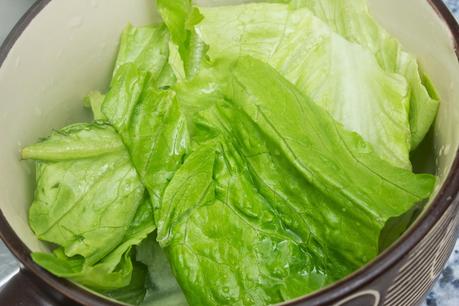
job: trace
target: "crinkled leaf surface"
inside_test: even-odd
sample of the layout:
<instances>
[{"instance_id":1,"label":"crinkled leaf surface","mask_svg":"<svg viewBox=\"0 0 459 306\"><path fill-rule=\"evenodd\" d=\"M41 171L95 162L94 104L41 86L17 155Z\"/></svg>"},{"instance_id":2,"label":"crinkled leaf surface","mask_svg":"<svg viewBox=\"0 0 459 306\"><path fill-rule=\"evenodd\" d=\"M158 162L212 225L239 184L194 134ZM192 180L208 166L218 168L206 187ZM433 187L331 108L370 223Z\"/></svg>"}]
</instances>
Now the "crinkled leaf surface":
<instances>
[{"instance_id":1,"label":"crinkled leaf surface","mask_svg":"<svg viewBox=\"0 0 459 306\"><path fill-rule=\"evenodd\" d=\"M189 0L167 1L158 0L158 8L166 25L137 28L129 26L124 31L110 89L106 96L96 93L89 94L86 102L93 110L96 120L107 120L113 127L100 123L75 125L54 133L50 138L23 150L24 158L39 159L36 198L30 213L31 226L40 238L58 245L52 254L33 253L33 259L54 274L71 279L112 297L135 304L167 305L184 304L184 298L169 270L169 264L189 303L193 305L264 305L281 302L314 291L353 272L378 254L381 230L389 220L404 214L430 195L436 179L429 175L417 175L401 168L410 168L408 154L412 140L413 100L408 93L420 77L416 62L401 53L399 69L382 64L397 56L391 54L379 55L368 37L352 33L347 26L331 25L325 10L312 7L314 14L303 7L313 2L299 0L290 5L260 4L219 8L194 9ZM132 246L136 246L136 259L147 266L132 262ZM337 5L337 1L327 0L325 6ZM399 50L395 41L387 50ZM152 235L156 220L158 228L157 235Z\"/></svg>"},{"instance_id":2,"label":"crinkled leaf surface","mask_svg":"<svg viewBox=\"0 0 459 306\"><path fill-rule=\"evenodd\" d=\"M409 157L411 136L409 120L409 90L405 79L399 75L386 72L381 68L371 52L366 48L348 41L335 32L307 9L301 8L294 10L283 4L252 3L250 4L224 7L200 8L203 19L196 27L196 31L204 42L209 45L208 55L212 58L231 56L250 55L270 64L298 87L301 91L327 110L348 129L358 132L374 147L377 154L397 166L405 168L411 168Z\"/></svg>"},{"instance_id":3,"label":"crinkled leaf surface","mask_svg":"<svg viewBox=\"0 0 459 306\"><path fill-rule=\"evenodd\" d=\"M119 70L112 83L112 87L102 107L104 113L120 134L130 153L132 161L151 196L154 207L159 208L162 192L180 165L189 145L189 138L185 119L176 100L173 92L165 90L157 90L154 82L134 65L130 64L124 66Z\"/></svg>"},{"instance_id":4,"label":"crinkled leaf surface","mask_svg":"<svg viewBox=\"0 0 459 306\"><path fill-rule=\"evenodd\" d=\"M206 54L207 47L195 30L194 25L201 21L202 16L198 10L192 6L192 0L177 0L173 1L167 0L156 0L157 6L163 20L171 33L172 39L175 43L177 47L172 49L180 54L181 60L177 58L172 58L171 64L175 72L179 72L179 79L185 75L188 77L192 77L199 71Z\"/></svg>"},{"instance_id":5,"label":"crinkled leaf surface","mask_svg":"<svg viewBox=\"0 0 459 306\"><path fill-rule=\"evenodd\" d=\"M37 186L33 203L29 212L29 223L38 238L60 246L53 254L33 254L34 260L55 274L67 277L96 289L113 289L125 286L129 283L132 267L129 251L131 246L140 243L155 227L150 205L138 176L120 139L112 127L105 124L77 124L55 132L47 139L24 149L23 154L24 158L37 160Z\"/></svg>"},{"instance_id":6,"label":"crinkled leaf surface","mask_svg":"<svg viewBox=\"0 0 459 306\"><path fill-rule=\"evenodd\" d=\"M65 277L99 291L105 292L110 289L114 295L116 290L128 286L132 283L131 278L133 271L133 266L131 258L131 246L137 245L151 233L155 228L152 216L151 206L148 200L144 200L138 209L136 215L124 237L122 242L112 251L99 262L92 264L80 256L67 257L62 247L56 249L51 253L33 253L32 256L35 262L36 262L54 274L61 277Z\"/></svg>"},{"instance_id":7,"label":"crinkled leaf surface","mask_svg":"<svg viewBox=\"0 0 459 306\"><path fill-rule=\"evenodd\" d=\"M217 87L220 82L223 99L214 106L197 114L194 137L203 143L186 160L165 190L163 202L158 221L158 240L167 250L179 281L192 305L218 304L222 305L238 303L249 305L264 305L290 299L315 290L352 272L378 254L380 232L389 218L404 213L416 203L428 197L436 180L432 176L415 174L392 166L378 157L367 143L357 134L347 131L328 114L301 93L290 83L265 64L249 58L242 58L234 65L218 64ZM198 85L199 78L191 82Z\"/></svg>"},{"instance_id":8,"label":"crinkled leaf surface","mask_svg":"<svg viewBox=\"0 0 459 306\"><path fill-rule=\"evenodd\" d=\"M367 143L357 134L347 131L325 111L314 103L269 66L251 58L243 58L236 62L225 61L215 64L216 68L202 70L197 77L168 91L159 91L146 84L140 73L132 73L132 78L120 77L119 95L112 87L114 99L107 99L103 107L107 116L125 138L136 166L150 192L155 198L155 217L158 227L158 240L165 249L175 274L190 303L194 305L231 304L263 305L293 298L317 289L350 273L377 255L379 235L386 221L405 212L417 202L427 198L436 179L428 175L417 175L393 166L378 157ZM153 109L162 110L163 103L181 109L181 116L166 117L162 111L150 111L148 119L134 120L140 109L151 104ZM147 136L148 146L139 146L140 138L128 131L157 131L157 137ZM135 99L118 99L142 78ZM149 158L143 158L163 147L168 149L158 154L157 166L151 167ZM164 178L161 164L167 170ZM119 113L118 108L130 110ZM166 140L153 142L151 138ZM173 129L165 128L171 122Z\"/></svg>"},{"instance_id":9,"label":"crinkled leaf surface","mask_svg":"<svg viewBox=\"0 0 459 306\"><path fill-rule=\"evenodd\" d=\"M135 63L139 69L146 72L150 72L153 78L159 81L160 86L169 86L175 83L175 77L168 63L169 59L169 45L170 37L169 32L164 24L146 27L135 27L128 25L121 36L120 47L113 74L115 75L122 66L129 63Z\"/></svg>"},{"instance_id":10,"label":"crinkled leaf surface","mask_svg":"<svg viewBox=\"0 0 459 306\"><path fill-rule=\"evenodd\" d=\"M436 115L439 103L435 90L428 79L423 74L414 56L404 51L399 42L391 36L383 27L379 25L369 13L367 5L367 0L355 0L351 1L343 0L300 0L304 6L310 9L317 16L327 23L330 27L350 41L356 42L367 48L373 52L379 63L386 71L398 73L406 78L410 87L410 106L411 148L415 149L424 138L428 131Z\"/></svg>"}]
</instances>

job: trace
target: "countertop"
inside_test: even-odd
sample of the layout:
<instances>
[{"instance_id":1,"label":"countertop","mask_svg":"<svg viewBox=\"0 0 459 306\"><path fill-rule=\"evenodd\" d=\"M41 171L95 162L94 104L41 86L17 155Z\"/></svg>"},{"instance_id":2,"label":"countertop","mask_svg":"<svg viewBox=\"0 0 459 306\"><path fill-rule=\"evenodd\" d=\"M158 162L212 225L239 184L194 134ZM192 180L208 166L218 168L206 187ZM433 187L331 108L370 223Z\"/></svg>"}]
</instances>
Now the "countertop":
<instances>
[{"instance_id":1,"label":"countertop","mask_svg":"<svg viewBox=\"0 0 459 306\"><path fill-rule=\"evenodd\" d=\"M459 305L459 239L453 253L446 267L442 273L438 281L422 306L455 306ZM35 0L0 0L0 44L4 40L14 24L20 17L32 4ZM16 273L18 266L16 261L0 240L0 286ZM459 0L444 0L457 17L459 18Z\"/></svg>"}]
</instances>

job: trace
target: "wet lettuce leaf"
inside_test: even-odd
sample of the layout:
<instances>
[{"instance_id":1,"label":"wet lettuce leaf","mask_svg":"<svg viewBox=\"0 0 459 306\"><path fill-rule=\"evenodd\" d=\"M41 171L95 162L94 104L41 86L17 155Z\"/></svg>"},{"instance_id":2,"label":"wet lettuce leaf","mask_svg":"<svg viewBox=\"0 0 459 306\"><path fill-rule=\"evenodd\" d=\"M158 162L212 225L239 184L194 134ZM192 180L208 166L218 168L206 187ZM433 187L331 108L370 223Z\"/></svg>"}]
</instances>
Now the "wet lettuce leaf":
<instances>
[{"instance_id":1,"label":"wet lettuce leaf","mask_svg":"<svg viewBox=\"0 0 459 306\"><path fill-rule=\"evenodd\" d=\"M415 175L408 171L399 169L380 159L358 135L347 131L288 82L266 65L249 58L241 58L233 67L226 65L217 66L224 99L214 107L201 113L196 124L203 129L196 128L200 139L224 137L207 146L202 145L190 155L166 189L164 196L161 217L158 221L158 240L168 251L175 273L191 304L232 304L238 301L248 305L264 305L294 298L318 289L351 273L378 254L380 233L388 218L402 214L416 203L428 197L436 180L431 175ZM211 275L211 271L220 271L220 275Z\"/></svg>"},{"instance_id":2,"label":"wet lettuce leaf","mask_svg":"<svg viewBox=\"0 0 459 306\"><path fill-rule=\"evenodd\" d=\"M156 212L161 202L161 196L165 187L173 177L176 171L180 166L189 146L189 139L186 122L179 105L176 100L173 92L166 90L158 90L155 81L133 64L127 64L120 68L113 81L111 90L109 91L102 107L103 112L114 126L126 145L131 156L132 161L149 193Z\"/></svg>"},{"instance_id":3,"label":"wet lettuce leaf","mask_svg":"<svg viewBox=\"0 0 459 306\"><path fill-rule=\"evenodd\" d=\"M408 153L436 112L434 92L418 68L416 60L400 50L400 46L367 17L366 6L358 9L337 0L325 0L322 7L309 0L280 1L286 4L259 3L227 7L195 8L189 0L166 1L158 0L156 4L165 24L137 28L129 25L123 33L109 92L91 92L84 103L92 109L96 123L74 125L55 132L48 138L23 150L23 158L37 160L37 188L29 216L31 227L38 237L57 246L52 253L33 253L33 260L56 275L70 279L115 299L133 304L154 305L263 305L281 302L315 291L353 272L371 260L400 234L419 205L430 196L435 183L434 176L412 173ZM344 23L334 25L329 14L336 14L336 20ZM360 29L365 21L371 25L368 31ZM359 21L346 23L352 15Z\"/></svg>"},{"instance_id":4,"label":"wet lettuce leaf","mask_svg":"<svg viewBox=\"0 0 459 306\"><path fill-rule=\"evenodd\" d=\"M314 101L323 107L348 129L357 132L372 145L379 156L397 166L411 169L409 158L411 135L409 117L409 89L405 78L397 74L385 72L368 49L347 40L335 32L306 8L292 9L285 4L251 3L250 4L222 7L200 8L203 19L196 27L196 31L204 42L209 45L208 56L212 59L223 57L235 57L243 55L250 55L270 64Z\"/></svg>"},{"instance_id":5,"label":"wet lettuce leaf","mask_svg":"<svg viewBox=\"0 0 459 306\"><path fill-rule=\"evenodd\" d=\"M415 57L403 50L401 44L394 38L369 14L367 0L355 0L351 1L341 0L300 0L301 4L309 9L342 36L367 48L373 53L381 66L385 71L398 73L406 78L410 87L410 116L411 138L411 150L415 149L425 137L436 116L439 104L437 94L431 83L422 71Z\"/></svg>"},{"instance_id":6,"label":"wet lettuce leaf","mask_svg":"<svg viewBox=\"0 0 459 306\"><path fill-rule=\"evenodd\" d=\"M135 27L128 25L125 29L121 37L120 45L113 75L115 75L122 66L129 63L134 63L141 70L150 73L152 78L156 80L159 87L170 86L176 82L175 76L169 64L169 49L170 35L168 30L164 24L145 27Z\"/></svg>"},{"instance_id":7,"label":"wet lettuce leaf","mask_svg":"<svg viewBox=\"0 0 459 306\"><path fill-rule=\"evenodd\" d=\"M197 33L194 26L201 21L203 17L197 8L193 7L191 0L179 0L175 1L165 0L156 0L158 10L163 20L170 32L173 41L177 47L171 47L173 52L180 54L181 58L173 57L171 63L172 66L176 72L180 71L178 74L183 77L185 76L191 78L199 71L206 54L207 46Z\"/></svg>"},{"instance_id":8,"label":"wet lettuce leaf","mask_svg":"<svg viewBox=\"0 0 459 306\"><path fill-rule=\"evenodd\" d=\"M37 160L37 186L35 198L29 213L30 224L39 239L53 243L58 247L50 254L34 253L33 258L37 263L56 275L68 278L110 296L125 301L137 303L146 293L145 283L140 287L141 270L133 272L132 253L132 246L140 244L155 228L152 206L120 136L111 125L104 123L107 119L101 109L106 96L99 92L93 91L85 99L84 104L92 110L95 122L91 124L76 124L55 132L45 140L23 149L23 158ZM176 81L175 76L168 63L169 57L169 33L164 25L160 25L136 28L129 25L122 34L120 48L115 66L114 75L124 66L135 65L148 80L155 80L155 87L165 87L173 85ZM132 294L128 294L129 288L136 288Z\"/></svg>"},{"instance_id":9,"label":"wet lettuce leaf","mask_svg":"<svg viewBox=\"0 0 459 306\"><path fill-rule=\"evenodd\" d=\"M131 255L131 250L132 246L137 245L151 233L155 228L152 220L151 206L147 199L141 204L131 225L123 238L123 240L118 246L99 262L92 264L82 256L74 256L70 257L65 254L62 247L57 248L51 253L33 253L32 257L34 261L49 271L58 276L67 278L93 289L104 293L109 289L113 295L117 289L123 288L130 285L132 282L133 265Z\"/></svg>"},{"instance_id":10,"label":"wet lettuce leaf","mask_svg":"<svg viewBox=\"0 0 459 306\"><path fill-rule=\"evenodd\" d=\"M149 200L145 195L145 189L129 159L129 155L119 137L111 126L101 123L76 124L55 132L48 138L23 150L23 158L37 160L37 186L33 202L29 211L29 224L39 239L50 242L59 247L51 254L33 254L33 259L39 264L58 276L66 277L95 289L115 289L129 285L132 269L132 265L129 251L133 245L139 244L155 227Z\"/></svg>"},{"instance_id":11,"label":"wet lettuce leaf","mask_svg":"<svg viewBox=\"0 0 459 306\"><path fill-rule=\"evenodd\" d=\"M417 175L394 166L378 157L371 147L358 134L347 131L327 113L305 96L292 84L263 62L247 57L234 61L219 61L187 82L178 84L170 90L160 91L134 67L126 67L104 102L103 111L122 136L146 187L154 198L155 218L158 227L157 240L165 249L174 272L191 305L257 304L262 305L287 300L318 289L354 271L378 254L380 232L389 218L400 215L430 195L436 179L429 175ZM147 108L149 116L135 119ZM147 131L146 135L132 131Z\"/></svg>"}]
</instances>

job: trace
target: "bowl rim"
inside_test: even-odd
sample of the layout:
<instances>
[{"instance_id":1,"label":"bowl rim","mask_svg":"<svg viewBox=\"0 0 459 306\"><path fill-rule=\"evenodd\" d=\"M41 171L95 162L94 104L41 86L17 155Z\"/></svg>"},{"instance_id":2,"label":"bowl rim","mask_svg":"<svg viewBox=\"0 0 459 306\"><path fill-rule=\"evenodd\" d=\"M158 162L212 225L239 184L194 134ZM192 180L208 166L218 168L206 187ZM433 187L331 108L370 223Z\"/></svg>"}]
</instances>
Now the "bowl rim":
<instances>
[{"instance_id":1,"label":"bowl rim","mask_svg":"<svg viewBox=\"0 0 459 306\"><path fill-rule=\"evenodd\" d=\"M313 306L324 305L329 305L365 286L393 267L398 261L412 250L440 219L451 205L458 205L456 198L459 193L459 148L449 173L440 190L427 210L421 215L419 220L395 243L371 262L350 275L320 290L294 300L285 302L281 305L296 305L305 304ZM19 261L25 269L31 272L43 282L64 296L85 305L101 305L114 306L122 304L98 295L68 280L56 277L33 262L31 258L31 251L21 240L9 224L0 207L0 237L8 248ZM37 0L16 24L0 47L0 70L9 53L24 31L32 21L52 0ZM426 0L441 19L447 25L453 40L456 55L459 61L459 26L458 22L442 0Z\"/></svg>"}]
</instances>

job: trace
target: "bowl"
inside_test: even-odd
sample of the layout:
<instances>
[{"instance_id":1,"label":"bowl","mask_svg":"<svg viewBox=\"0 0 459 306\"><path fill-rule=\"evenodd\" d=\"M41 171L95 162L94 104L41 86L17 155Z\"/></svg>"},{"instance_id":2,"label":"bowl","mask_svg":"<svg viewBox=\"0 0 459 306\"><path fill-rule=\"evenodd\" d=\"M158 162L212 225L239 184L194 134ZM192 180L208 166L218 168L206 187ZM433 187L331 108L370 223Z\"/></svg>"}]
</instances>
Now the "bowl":
<instances>
[{"instance_id":1,"label":"bowl","mask_svg":"<svg viewBox=\"0 0 459 306\"><path fill-rule=\"evenodd\" d=\"M32 199L34 186L32 164L20 160L20 150L24 145L33 143L40 137L48 134L52 129L90 119L80 104L83 98L91 89L105 90L108 85L121 31L130 22L136 25L147 25L159 20L152 0L72 0L62 1L38 0L18 23L0 49L0 165L0 235L10 250L22 264L20 272L0 290L0 305L52 305L56 304L115 305L119 304L66 280L55 277L35 264L30 257L31 251L47 251L47 247L34 236L28 225L27 211ZM386 29L401 41L406 49L417 56L422 66L437 87L441 100L440 110L431 134L435 172L439 178L438 186L429 203L409 230L394 244L369 264L342 280L317 292L286 303L286 305L334 305L338 306L369 305L416 305L421 302L439 274L453 248L457 235L458 224L459 158L457 152L459 140L459 65L458 61L459 25L441 0L369 0L371 12ZM246 2L239 0L201 0L196 2L202 5L232 4Z\"/></svg>"}]
</instances>

